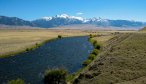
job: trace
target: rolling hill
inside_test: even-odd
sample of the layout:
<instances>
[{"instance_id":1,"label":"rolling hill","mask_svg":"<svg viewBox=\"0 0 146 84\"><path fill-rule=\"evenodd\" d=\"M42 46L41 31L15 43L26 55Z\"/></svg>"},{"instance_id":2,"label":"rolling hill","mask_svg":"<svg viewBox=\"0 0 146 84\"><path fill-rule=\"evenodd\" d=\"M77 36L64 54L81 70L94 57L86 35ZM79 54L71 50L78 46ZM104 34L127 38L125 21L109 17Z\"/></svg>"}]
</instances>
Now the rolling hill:
<instances>
[{"instance_id":1,"label":"rolling hill","mask_svg":"<svg viewBox=\"0 0 146 84\"><path fill-rule=\"evenodd\" d=\"M87 69L80 73L80 74L74 82L74 84L145 84L146 82L146 50L146 33L143 33L137 32L135 33L120 33L118 34L113 38L107 41L105 45L103 47L100 54L98 56L93 63L90 64Z\"/></svg>"},{"instance_id":2,"label":"rolling hill","mask_svg":"<svg viewBox=\"0 0 146 84\"><path fill-rule=\"evenodd\" d=\"M146 27L145 27L140 30L141 31L146 31Z\"/></svg>"}]
</instances>

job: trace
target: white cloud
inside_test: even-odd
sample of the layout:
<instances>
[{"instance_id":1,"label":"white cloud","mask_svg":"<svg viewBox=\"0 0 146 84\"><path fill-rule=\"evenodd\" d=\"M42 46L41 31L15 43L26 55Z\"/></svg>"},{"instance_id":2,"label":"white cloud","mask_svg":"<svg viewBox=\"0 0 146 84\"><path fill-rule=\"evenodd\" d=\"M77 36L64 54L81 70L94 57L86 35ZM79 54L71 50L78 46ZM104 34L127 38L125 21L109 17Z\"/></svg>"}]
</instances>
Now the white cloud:
<instances>
[{"instance_id":1,"label":"white cloud","mask_svg":"<svg viewBox=\"0 0 146 84\"><path fill-rule=\"evenodd\" d=\"M75 14L79 15L83 15L85 13L79 12Z\"/></svg>"}]
</instances>

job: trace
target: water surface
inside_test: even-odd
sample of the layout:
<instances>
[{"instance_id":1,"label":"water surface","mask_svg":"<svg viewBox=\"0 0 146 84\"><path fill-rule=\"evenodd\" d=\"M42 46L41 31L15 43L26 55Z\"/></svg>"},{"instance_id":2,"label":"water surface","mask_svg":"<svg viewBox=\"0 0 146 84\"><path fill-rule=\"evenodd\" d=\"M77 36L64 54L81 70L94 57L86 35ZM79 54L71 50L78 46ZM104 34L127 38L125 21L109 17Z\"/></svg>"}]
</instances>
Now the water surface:
<instances>
[{"instance_id":1,"label":"water surface","mask_svg":"<svg viewBox=\"0 0 146 84\"><path fill-rule=\"evenodd\" d=\"M28 52L22 53L12 57L6 58L1 58L0 61L0 84L3 83L4 83L9 80L20 78L24 80L26 82L32 84L43 84L43 74L46 69L51 68L62 67L67 69L69 73L72 73L80 69L82 66L83 61L86 60L89 54L92 50L93 49L92 45L87 41L88 37L84 36L85 37L72 37L60 39L48 42L40 47L34 50Z\"/></svg>"}]
</instances>

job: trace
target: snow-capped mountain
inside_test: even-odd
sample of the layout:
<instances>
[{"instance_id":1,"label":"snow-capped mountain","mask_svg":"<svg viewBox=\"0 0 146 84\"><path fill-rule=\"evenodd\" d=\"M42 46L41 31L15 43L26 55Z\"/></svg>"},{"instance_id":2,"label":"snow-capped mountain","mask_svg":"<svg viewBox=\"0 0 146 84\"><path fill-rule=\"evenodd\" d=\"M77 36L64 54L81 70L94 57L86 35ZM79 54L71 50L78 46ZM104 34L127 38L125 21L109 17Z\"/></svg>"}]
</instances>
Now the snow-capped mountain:
<instances>
[{"instance_id":1,"label":"snow-capped mountain","mask_svg":"<svg viewBox=\"0 0 146 84\"><path fill-rule=\"evenodd\" d=\"M109 20L107 19L103 19L100 17L98 18L94 17L88 20L91 22L107 22Z\"/></svg>"},{"instance_id":2,"label":"snow-capped mountain","mask_svg":"<svg viewBox=\"0 0 146 84\"><path fill-rule=\"evenodd\" d=\"M66 25L77 24L93 24L97 26L106 27L104 26L109 27L107 26L114 27L141 27L146 26L146 22L140 22L128 20L115 20L103 19L99 17L100 18L93 17L95 18L92 18L86 19L82 17L72 16L65 14L60 14L62 15L58 15L51 17L42 17L42 18L31 21L27 21L22 19L20 19L16 17L12 17L0 16L0 24L8 25L21 26L28 26L39 27L48 28L53 27Z\"/></svg>"},{"instance_id":3,"label":"snow-capped mountain","mask_svg":"<svg viewBox=\"0 0 146 84\"><path fill-rule=\"evenodd\" d=\"M84 19L81 17L74 16L70 16L66 14L62 14L60 15L56 15L56 18L60 18L71 19L75 19L83 21Z\"/></svg>"},{"instance_id":4,"label":"snow-capped mountain","mask_svg":"<svg viewBox=\"0 0 146 84\"><path fill-rule=\"evenodd\" d=\"M82 24L84 19L82 17L70 16L66 14L60 14L62 15L57 15L53 17L47 17L39 19L32 21L33 23L40 27L51 27L60 26L74 24Z\"/></svg>"},{"instance_id":5,"label":"snow-capped mountain","mask_svg":"<svg viewBox=\"0 0 146 84\"><path fill-rule=\"evenodd\" d=\"M43 17L40 19L47 20L48 21L52 19L52 17Z\"/></svg>"}]
</instances>

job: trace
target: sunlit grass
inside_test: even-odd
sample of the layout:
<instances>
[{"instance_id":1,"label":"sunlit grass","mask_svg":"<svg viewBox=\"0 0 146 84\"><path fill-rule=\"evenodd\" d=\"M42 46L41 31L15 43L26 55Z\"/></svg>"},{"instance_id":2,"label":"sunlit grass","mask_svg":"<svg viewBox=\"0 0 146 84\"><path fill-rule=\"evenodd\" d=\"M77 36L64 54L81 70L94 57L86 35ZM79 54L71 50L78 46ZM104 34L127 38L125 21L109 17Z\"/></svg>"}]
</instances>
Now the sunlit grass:
<instances>
[{"instance_id":1,"label":"sunlit grass","mask_svg":"<svg viewBox=\"0 0 146 84\"><path fill-rule=\"evenodd\" d=\"M57 30L49 29L51 30L43 29L29 29L31 30L27 29L4 29L6 30L1 29L0 32L0 57L6 57L4 56L14 54L18 52L24 51L28 48L30 48L36 46L36 43L39 44L47 40L55 38L57 38L59 34L60 35L64 37L73 36L80 36L87 35L89 34L80 30L67 30L61 29L63 30L59 30L55 29Z\"/></svg>"},{"instance_id":2,"label":"sunlit grass","mask_svg":"<svg viewBox=\"0 0 146 84\"><path fill-rule=\"evenodd\" d=\"M83 76L79 79L80 84L89 84L87 83L96 84L116 84L114 83L121 84L145 84L146 82L146 43L146 33L137 32L134 33L129 33L119 34L117 35L113 38L107 41L105 46L104 46L103 50L98 57L99 58L95 60L86 70L82 71ZM85 76L87 75L92 77L94 78L89 78Z\"/></svg>"}]
</instances>

